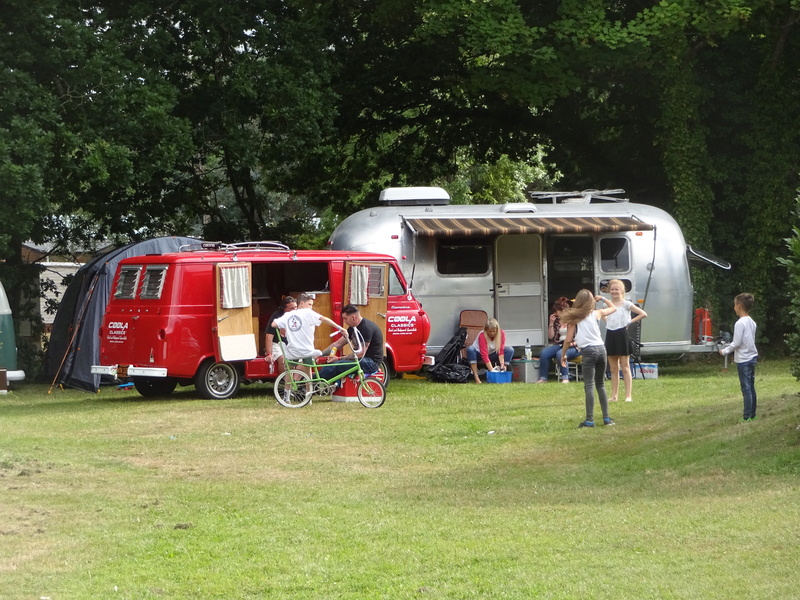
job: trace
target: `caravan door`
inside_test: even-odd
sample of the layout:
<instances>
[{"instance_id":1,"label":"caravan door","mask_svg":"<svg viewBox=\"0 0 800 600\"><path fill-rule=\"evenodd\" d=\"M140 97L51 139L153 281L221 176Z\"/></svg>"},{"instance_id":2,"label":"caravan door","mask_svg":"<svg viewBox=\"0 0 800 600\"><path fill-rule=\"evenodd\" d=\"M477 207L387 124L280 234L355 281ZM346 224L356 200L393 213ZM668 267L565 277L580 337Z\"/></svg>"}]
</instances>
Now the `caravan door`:
<instances>
[{"instance_id":1,"label":"caravan door","mask_svg":"<svg viewBox=\"0 0 800 600\"><path fill-rule=\"evenodd\" d=\"M238 262L229 264L217 264L216 273L216 297L217 331L219 354L222 361L253 360L257 355L256 335L253 322L251 281L252 277L252 264Z\"/></svg>"},{"instance_id":2,"label":"caravan door","mask_svg":"<svg viewBox=\"0 0 800 600\"><path fill-rule=\"evenodd\" d=\"M543 291L542 246L541 236L536 234L514 234L499 236L496 241L494 267L495 310L501 327L506 333L508 345L524 346L528 339L531 345L538 346L546 344Z\"/></svg>"},{"instance_id":3,"label":"caravan door","mask_svg":"<svg viewBox=\"0 0 800 600\"><path fill-rule=\"evenodd\" d=\"M344 304L353 304L358 307L361 316L375 323L381 330L384 342L383 352L385 357L385 347L387 324L388 290L388 274L389 265L385 263L365 262L346 262L345 267L344 296Z\"/></svg>"}]
</instances>

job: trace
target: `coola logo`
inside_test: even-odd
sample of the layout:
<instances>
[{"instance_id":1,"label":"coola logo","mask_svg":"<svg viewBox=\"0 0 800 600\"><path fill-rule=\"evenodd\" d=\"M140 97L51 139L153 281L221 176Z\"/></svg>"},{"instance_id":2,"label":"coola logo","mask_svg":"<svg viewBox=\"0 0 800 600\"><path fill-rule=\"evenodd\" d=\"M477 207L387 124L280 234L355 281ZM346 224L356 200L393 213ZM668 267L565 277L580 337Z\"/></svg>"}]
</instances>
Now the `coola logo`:
<instances>
[{"instance_id":1,"label":"coola logo","mask_svg":"<svg viewBox=\"0 0 800 600\"><path fill-rule=\"evenodd\" d=\"M127 329L129 325L127 322L110 322L108 326L109 329L117 329L115 330L123 329Z\"/></svg>"},{"instance_id":2,"label":"coola logo","mask_svg":"<svg viewBox=\"0 0 800 600\"><path fill-rule=\"evenodd\" d=\"M415 323L417 319L416 316L410 315L412 316L406 315L400 315L396 316L389 316L387 320L390 323Z\"/></svg>"}]
</instances>

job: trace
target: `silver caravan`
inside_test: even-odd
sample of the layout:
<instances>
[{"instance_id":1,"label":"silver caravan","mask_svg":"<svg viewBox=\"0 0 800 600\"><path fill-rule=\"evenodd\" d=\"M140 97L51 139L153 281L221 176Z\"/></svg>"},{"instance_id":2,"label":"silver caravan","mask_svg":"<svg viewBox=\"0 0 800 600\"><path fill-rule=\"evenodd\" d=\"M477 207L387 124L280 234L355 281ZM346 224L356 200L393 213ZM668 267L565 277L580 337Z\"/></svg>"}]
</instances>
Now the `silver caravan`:
<instances>
[{"instance_id":1,"label":"silver caravan","mask_svg":"<svg viewBox=\"0 0 800 600\"><path fill-rule=\"evenodd\" d=\"M461 310L480 309L497 318L514 347L546 345L546 326L550 303L561 295L573 298L578 289L587 288L599 292L607 280L615 278L625 282L628 299L639 304L649 313L641 328L642 355L711 351L715 346L705 323L693 333L694 309L689 260L728 269L731 265L688 246L676 221L660 208L629 202L619 196L623 190L533 193L536 202L495 205L450 205L448 192L440 188L388 188L381 193L381 206L360 211L346 218L333 233L328 243L332 249L379 252L395 256L432 322L428 349L436 352L455 334Z\"/></svg>"}]
</instances>

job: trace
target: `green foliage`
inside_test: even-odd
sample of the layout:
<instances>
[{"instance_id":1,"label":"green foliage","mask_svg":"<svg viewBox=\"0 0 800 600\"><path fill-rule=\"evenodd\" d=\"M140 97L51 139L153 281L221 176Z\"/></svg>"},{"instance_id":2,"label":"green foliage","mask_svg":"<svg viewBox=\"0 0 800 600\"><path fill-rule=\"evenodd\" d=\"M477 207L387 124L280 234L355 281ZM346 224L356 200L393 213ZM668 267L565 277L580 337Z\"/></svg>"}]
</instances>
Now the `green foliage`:
<instances>
[{"instance_id":1,"label":"green foliage","mask_svg":"<svg viewBox=\"0 0 800 600\"><path fill-rule=\"evenodd\" d=\"M782 332L785 302L771 292L786 283L774 260L790 231L785 215L791 210L800 162L800 40L796 34L798 0L728 0L645 3L574 0L552 2L442 0L325 2L301 0L222 3L211 0L112 2L6 0L0 24L0 255L13 268L20 243L26 240L95 247L102 241L124 242L162 234L200 234L213 239L276 239L318 247L337 219L375 202L381 188L391 185L444 185L456 201L498 203L520 199L525 186L580 188L622 187L633 198L673 211L691 243L731 260L732 273L697 272L697 304L726 307L737 291L751 290L760 300L757 317L762 332ZM539 148L548 148L546 167Z\"/></svg>"},{"instance_id":2,"label":"green foliage","mask_svg":"<svg viewBox=\"0 0 800 600\"><path fill-rule=\"evenodd\" d=\"M453 204L498 204L510 202L524 202L530 200L525 196L526 189L552 189L560 176L554 165L545 163L545 149L539 146L527 161L513 161L506 155L501 155L494 161L489 163L477 162L464 152L459 152L456 162L458 169L453 176L440 178L433 181L432 185L444 187L450 193Z\"/></svg>"},{"instance_id":3,"label":"green foliage","mask_svg":"<svg viewBox=\"0 0 800 600\"><path fill-rule=\"evenodd\" d=\"M796 225L792 230L792 235L785 240L788 256L778 258L778 263L786 269L788 274L786 292L789 303L788 312L791 318L791 327L785 335L785 340L793 360L791 367L791 373L800 381L800 229ZM800 197L797 203L800 208Z\"/></svg>"}]
</instances>

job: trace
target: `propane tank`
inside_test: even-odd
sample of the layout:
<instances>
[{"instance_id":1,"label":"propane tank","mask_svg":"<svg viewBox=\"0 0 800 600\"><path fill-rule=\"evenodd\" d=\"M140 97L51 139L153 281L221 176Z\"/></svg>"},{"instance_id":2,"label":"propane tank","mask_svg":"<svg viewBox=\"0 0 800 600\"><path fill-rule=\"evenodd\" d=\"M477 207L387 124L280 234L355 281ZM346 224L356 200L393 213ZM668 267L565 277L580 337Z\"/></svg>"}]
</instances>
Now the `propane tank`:
<instances>
[{"instance_id":1,"label":"propane tank","mask_svg":"<svg viewBox=\"0 0 800 600\"><path fill-rule=\"evenodd\" d=\"M695 342L697 344L713 343L712 326L709 310L704 308L697 308L695 312L693 327Z\"/></svg>"}]
</instances>

